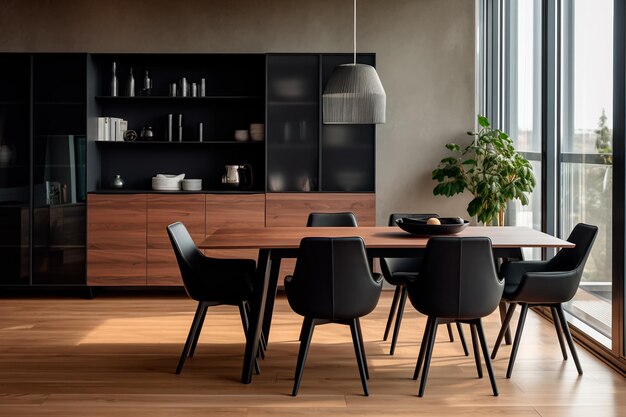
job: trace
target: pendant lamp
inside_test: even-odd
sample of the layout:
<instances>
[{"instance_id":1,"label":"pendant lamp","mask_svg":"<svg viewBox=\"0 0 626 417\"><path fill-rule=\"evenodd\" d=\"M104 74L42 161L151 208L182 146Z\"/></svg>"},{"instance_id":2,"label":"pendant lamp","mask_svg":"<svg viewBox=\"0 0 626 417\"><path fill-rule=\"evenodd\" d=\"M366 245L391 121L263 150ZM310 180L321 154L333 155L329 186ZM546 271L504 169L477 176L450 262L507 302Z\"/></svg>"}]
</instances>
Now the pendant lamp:
<instances>
[{"instance_id":1,"label":"pendant lamp","mask_svg":"<svg viewBox=\"0 0 626 417\"><path fill-rule=\"evenodd\" d=\"M353 63L340 65L333 70L323 93L323 124L380 124L385 123L386 99L386 94L376 70L371 65L356 64L356 0L354 0L353 38L354 44Z\"/></svg>"}]
</instances>

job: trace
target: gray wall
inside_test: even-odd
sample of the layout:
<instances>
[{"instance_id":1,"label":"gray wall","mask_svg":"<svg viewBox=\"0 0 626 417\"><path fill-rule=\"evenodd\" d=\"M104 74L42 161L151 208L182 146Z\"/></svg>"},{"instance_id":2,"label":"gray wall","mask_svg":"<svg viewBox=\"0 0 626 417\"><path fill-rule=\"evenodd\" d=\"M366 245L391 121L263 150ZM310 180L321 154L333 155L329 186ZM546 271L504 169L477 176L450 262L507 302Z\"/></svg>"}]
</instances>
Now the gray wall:
<instances>
[{"instance_id":1,"label":"gray wall","mask_svg":"<svg viewBox=\"0 0 626 417\"><path fill-rule=\"evenodd\" d=\"M438 212L443 215L467 216L465 209L468 198L458 197L450 199L432 196L433 183L429 174L444 153L443 144L449 141L466 139L464 132L474 126L474 2L470 0L360 0L358 7L358 50L376 53L379 72L387 93L387 123L378 127L377 156L377 222L385 225L388 213L395 211ZM165 52L344 52L352 50L352 2L348 0L167 0L99 0L0 0L0 51Z\"/></svg>"}]
</instances>

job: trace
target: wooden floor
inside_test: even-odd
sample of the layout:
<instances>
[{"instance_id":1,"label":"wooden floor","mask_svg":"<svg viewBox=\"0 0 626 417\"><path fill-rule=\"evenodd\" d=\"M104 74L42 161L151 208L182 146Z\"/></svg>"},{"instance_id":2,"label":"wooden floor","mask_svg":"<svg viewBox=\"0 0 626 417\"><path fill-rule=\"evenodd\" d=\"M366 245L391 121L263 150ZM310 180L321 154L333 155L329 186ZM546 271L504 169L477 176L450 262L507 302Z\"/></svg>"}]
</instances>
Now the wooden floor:
<instances>
[{"instance_id":1,"label":"wooden floor","mask_svg":"<svg viewBox=\"0 0 626 417\"><path fill-rule=\"evenodd\" d=\"M444 327L438 334L425 397L417 398L418 384L411 379L425 322L411 307L407 308L396 355L388 356L389 342L381 341L392 293L386 292L375 312L363 319L362 324L370 369L370 397L363 397L348 327L337 325L320 326L316 329L298 398L290 397L297 352L300 318L290 311L285 297L278 300L267 358L261 363L262 375L254 377L251 385L239 384L244 338L236 307L210 308L195 358L189 359L180 377L173 373L196 305L182 295L101 294L97 299L24 297L0 299L0 416L300 416L485 416L626 416L626 380L578 347L585 374L579 377L571 360L563 362L552 325L534 313L530 313L512 380L504 379L510 346L503 347L494 365L500 392L500 397L492 397L488 378L477 379L473 359L463 356L460 343L449 343ZM486 322L487 339L492 345L498 329L498 318L493 314Z\"/></svg>"}]
</instances>

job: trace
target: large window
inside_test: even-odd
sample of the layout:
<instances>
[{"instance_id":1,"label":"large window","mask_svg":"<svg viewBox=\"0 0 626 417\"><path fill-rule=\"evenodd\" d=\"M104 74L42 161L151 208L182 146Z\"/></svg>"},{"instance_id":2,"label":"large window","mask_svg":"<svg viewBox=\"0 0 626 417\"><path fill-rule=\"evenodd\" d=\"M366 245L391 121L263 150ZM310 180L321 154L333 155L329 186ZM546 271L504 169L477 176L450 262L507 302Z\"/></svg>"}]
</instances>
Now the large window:
<instances>
[{"instance_id":1,"label":"large window","mask_svg":"<svg viewBox=\"0 0 626 417\"><path fill-rule=\"evenodd\" d=\"M530 197L529 205L523 206L516 200L508 210L508 224L541 229L541 175L542 171L541 152L542 148L541 133L541 0L510 0L505 26L508 27L505 46L505 69L504 73L506 97L503 124L514 141L517 150L531 161L537 185ZM541 250L524 249L525 258L541 258Z\"/></svg>"},{"instance_id":2,"label":"large window","mask_svg":"<svg viewBox=\"0 0 626 417\"><path fill-rule=\"evenodd\" d=\"M612 202L613 182L612 157L613 55L613 0L571 0L562 3L561 96L560 177L559 231L561 236L566 237L577 223L582 222L599 226L599 232L585 269L580 289L573 300L566 306L566 310L606 338L611 338L612 231Z\"/></svg>"},{"instance_id":3,"label":"large window","mask_svg":"<svg viewBox=\"0 0 626 417\"><path fill-rule=\"evenodd\" d=\"M613 252L614 246L621 247L625 232L621 229L622 213L613 213L614 203L623 212L625 178L614 177L614 161L616 172L623 172L623 155L619 152L614 155L615 145L622 150L618 122L614 136L614 106L626 105L626 94L614 90L614 70L621 74L616 83L625 78L626 67L613 59L614 52L623 60L626 53L614 48L615 39L626 43L626 37L613 23L626 21L626 6L616 0L477 0L478 42L478 98L479 112L486 114L497 126L509 132L518 150L531 161L538 184L530 199L530 205L510 204L507 216L508 224L532 227L565 238L579 222L597 225L599 232L585 268L580 288L572 301L565 306L570 322L596 342L611 349L614 356L624 356L620 349L623 332L611 319L622 321L623 298L614 293L613 274L621 274L621 264L614 265ZM551 257L553 252L525 251L525 258ZM624 277L620 276L616 288L621 289Z\"/></svg>"}]
</instances>

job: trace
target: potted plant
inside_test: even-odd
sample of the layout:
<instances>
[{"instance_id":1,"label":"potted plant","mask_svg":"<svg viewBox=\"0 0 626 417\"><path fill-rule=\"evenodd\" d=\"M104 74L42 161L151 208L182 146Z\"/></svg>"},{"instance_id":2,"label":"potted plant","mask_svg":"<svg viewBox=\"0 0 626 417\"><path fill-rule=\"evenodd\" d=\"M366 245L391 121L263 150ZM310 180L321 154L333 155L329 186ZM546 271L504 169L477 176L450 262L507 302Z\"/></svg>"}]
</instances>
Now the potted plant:
<instances>
[{"instance_id":1,"label":"potted plant","mask_svg":"<svg viewBox=\"0 0 626 417\"><path fill-rule=\"evenodd\" d=\"M499 226L504 225L504 213L508 202L517 199L524 205L529 204L527 193L532 192L536 183L530 162L516 151L509 136L500 130L492 127L486 117L478 115L479 132L467 132L473 139L471 143L463 148L459 144L451 143L445 145L454 155L442 159L438 166L432 173L432 178L438 182L433 191L435 195L451 196L468 191L474 196L467 208L469 216L477 216L478 221L488 225L496 221Z\"/></svg>"}]
</instances>

